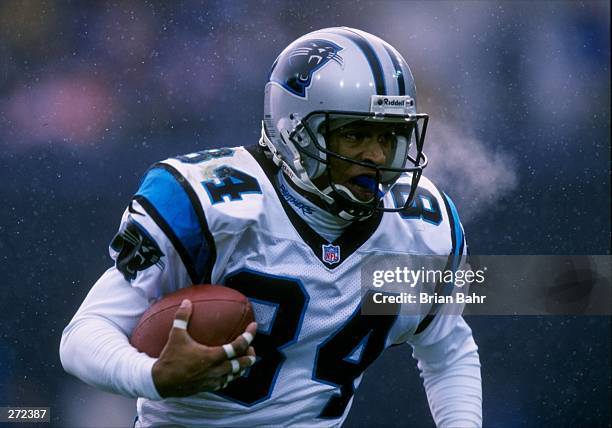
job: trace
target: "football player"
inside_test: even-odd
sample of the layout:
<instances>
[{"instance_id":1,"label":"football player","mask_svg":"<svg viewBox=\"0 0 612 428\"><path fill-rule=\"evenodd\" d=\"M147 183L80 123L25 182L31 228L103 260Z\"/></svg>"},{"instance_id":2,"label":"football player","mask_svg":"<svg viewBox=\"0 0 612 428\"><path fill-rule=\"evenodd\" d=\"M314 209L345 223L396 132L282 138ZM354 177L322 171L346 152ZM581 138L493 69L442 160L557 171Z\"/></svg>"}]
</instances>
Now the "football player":
<instances>
[{"instance_id":1,"label":"football player","mask_svg":"<svg viewBox=\"0 0 612 428\"><path fill-rule=\"evenodd\" d=\"M304 35L289 45L274 62L266 85L261 140L253 147L219 148L171 158L150 167L123 216L119 231L109 247L115 264L101 276L63 333L60 350L63 367L86 382L106 390L137 398L138 426L248 426L257 425L340 426L345 419L364 371L388 346L408 342L421 371L433 418L438 426L481 426L481 385L479 355L470 329L461 316L362 315L360 267L373 257L413 254L443 255L461 259L467 251L463 231L452 201L420 174L427 163L423 148L428 116L417 112L415 84L410 69L400 54L386 42L364 31L345 27L323 29ZM160 359L151 358L132 347L127 339L144 311L163 295L199 283L223 284L244 293L253 303L256 321L228 347L208 347L195 343L184 329L193 308L188 301L177 311L175 325Z\"/></svg>"}]
</instances>

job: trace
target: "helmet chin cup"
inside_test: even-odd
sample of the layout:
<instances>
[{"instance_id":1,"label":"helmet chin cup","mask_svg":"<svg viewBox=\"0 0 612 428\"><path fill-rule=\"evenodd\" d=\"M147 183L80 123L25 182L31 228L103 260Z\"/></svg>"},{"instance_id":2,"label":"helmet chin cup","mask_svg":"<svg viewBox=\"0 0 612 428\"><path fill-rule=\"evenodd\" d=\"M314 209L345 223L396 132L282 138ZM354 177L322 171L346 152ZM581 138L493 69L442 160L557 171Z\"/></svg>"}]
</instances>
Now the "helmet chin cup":
<instances>
[{"instance_id":1,"label":"helmet chin cup","mask_svg":"<svg viewBox=\"0 0 612 428\"><path fill-rule=\"evenodd\" d=\"M373 200L369 205L366 205L355 197L349 189L342 185L336 184L332 184L322 191L332 198L334 202L329 207L329 211L338 216L346 220L364 219L372 215L376 210L376 204L378 203Z\"/></svg>"},{"instance_id":2,"label":"helmet chin cup","mask_svg":"<svg viewBox=\"0 0 612 428\"><path fill-rule=\"evenodd\" d=\"M368 201L363 201L356 197L349 188L343 185L339 184L335 184L332 186L336 192L341 194L348 198L351 201L360 204L369 204L374 202L376 198L375 196L373 197Z\"/></svg>"}]
</instances>

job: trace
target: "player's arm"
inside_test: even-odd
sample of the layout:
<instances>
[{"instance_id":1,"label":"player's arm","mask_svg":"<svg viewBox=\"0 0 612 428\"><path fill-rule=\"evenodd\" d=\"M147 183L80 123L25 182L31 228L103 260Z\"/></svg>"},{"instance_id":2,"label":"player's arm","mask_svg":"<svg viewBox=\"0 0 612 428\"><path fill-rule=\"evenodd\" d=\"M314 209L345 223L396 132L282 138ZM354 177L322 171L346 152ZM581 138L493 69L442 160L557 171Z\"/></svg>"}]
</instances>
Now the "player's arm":
<instances>
[{"instance_id":1,"label":"player's arm","mask_svg":"<svg viewBox=\"0 0 612 428\"><path fill-rule=\"evenodd\" d=\"M438 314L426 330L412 338L409 342L413 348L413 356L418 362L418 367L421 373L431 412L437 427L482 427L482 393L480 363L477 346L472 336L471 329L460 315L446 315Z\"/></svg>"},{"instance_id":2,"label":"player's arm","mask_svg":"<svg viewBox=\"0 0 612 428\"><path fill-rule=\"evenodd\" d=\"M129 344L128 337L144 312L152 302L166 294L196 281L195 275L201 275L197 268L208 265L204 260L206 244L193 238L203 236L201 225L193 223L189 212L176 211L176 207L188 208L177 189L175 177L152 170L144 179L136 199L125 212L119 232L111 244L111 252L116 264L99 279L63 333L60 348L60 357L66 371L99 388L129 396L156 399L160 397L186 395L202 390L212 390L221 386L238 372L252 364L252 358L243 355L255 353L242 341L233 344L237 358L233 363L221 347L205 347L190 339L186 331L172 333L158 361L140 353ZM177 314L183 321L189 322L184 309ZM254 336L255 327L250 326L248 330Z\"/></svg>"},{"instance_id":3,"label":"player's arm","mask_svg":"<svg viewBox=\"0 0 612 428\"><path fill-rule=\"evenodd\" d=\"M459 315L457 306L446 304L424 317L409 341L413 348L413 357L417 360L426 391L431 412L437 427L482 427L482 390L480 364L477 346L473 338L471 330L463 318ZM454 269L465 267L468 252L464 232L454 205L448 196L443 195L443 202L447 209L451 245L449 261Z\"/></svg>"},{"instance_id":4,"label":"player's arm","mask_svg":"<svg viewBox=\"0 0 612 428\"><path fill-rule=\"evenodd\" d=\"M131 397L144 397L152 399L161 399L155 387L151 373L155 359L139 352L129 344L127 335L135 326L140 316L149 305L148 300L141 291L128 285L120 272L114 267L105 272L94 285L79 309L63 332L60 345L60 359L65 370L89 384L107 391Z\"/></svg>"},{"instance_id":5,"label":"player's arm","mask_svg":"<svg viewBox=\"0 0 612 428\"><path fill-rule=\"evenodd\" d=\"M426 392L431 412L437 427L482 427L482 392L480 362L477 346L473 338L471 330L461 315L457 315L458 307L445 303L436 313L426 316L409 341L413 348L413 356L417 361Z\"/></svg>"},{"instance_id":6,"label":"player's arm","mask_svg":"<svg viewBox=\"0 0 612 428\"><path fill-rule=\"evenodd\" d=\"M63 332L60 347L60 356L63 367L67 372L100 389L130 397L143 397L156 400L167 397L190 395L201 391L218 389L254 363L254 350L245 336L239 336L231 345L237 358L230 359L222 347L206 347L195 342L184 329L173 328L166 345L158 360L139 352L129 344L128 337L149 304L143 293L136 288L130 286L116 268L110 268L96 283L72 320ZM192 308L188 306L177 311L176 318L188 323ZM255 334L256 326L253 322L247 329L252 338Z\"/></svg>"}]
</instances>

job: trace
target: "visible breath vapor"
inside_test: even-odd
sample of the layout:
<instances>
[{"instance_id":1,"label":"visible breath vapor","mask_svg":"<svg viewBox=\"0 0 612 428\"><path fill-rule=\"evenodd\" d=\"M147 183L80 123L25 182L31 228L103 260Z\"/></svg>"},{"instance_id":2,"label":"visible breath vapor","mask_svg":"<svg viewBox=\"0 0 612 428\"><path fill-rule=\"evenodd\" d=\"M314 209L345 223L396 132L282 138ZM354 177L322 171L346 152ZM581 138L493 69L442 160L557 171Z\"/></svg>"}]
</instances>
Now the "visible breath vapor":
<instances>
[{"instance_id":1,"label":"visible breath vapor","mask_svg":"<svg viewBox=\"0 0 612 428\"><path fill-rule=\"evenodd\" d=\"M449 195L457 204L460 210L462 222L466 223L473 220L481 213L497 204L501 198L510 193L517 187L518 179L515 162L511 155L500 150L494 150L475 138L468 136L459 127L438 123L428 129L424 150L429 159L429 164L424 173L429 178L443 191Z\"/></svg>"}]
</instances>

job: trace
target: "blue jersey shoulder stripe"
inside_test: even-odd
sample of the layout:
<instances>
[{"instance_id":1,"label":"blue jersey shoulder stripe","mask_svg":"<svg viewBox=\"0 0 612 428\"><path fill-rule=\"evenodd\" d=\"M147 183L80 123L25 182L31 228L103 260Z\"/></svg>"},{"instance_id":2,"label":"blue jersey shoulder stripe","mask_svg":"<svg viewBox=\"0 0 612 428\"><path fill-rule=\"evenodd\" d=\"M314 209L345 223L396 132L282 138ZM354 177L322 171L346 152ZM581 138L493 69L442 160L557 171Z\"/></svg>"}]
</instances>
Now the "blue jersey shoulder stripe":
<instances>
[{"instance_id":1,"label":"blue jersey shoulder stripe","mask_svg":"<svg viewBox=\"0 0 612 428\"><path fill-rule=\"evenodd\" d=\"M455 258L455 263L453 263L453 270L456 270L463 254L464 244L464 237L462 228L457 210L454 204L448 195L443 192L443 196L449 217L449 221L451 226L451 234L452 246L451 255Z\"/></svg>"},{"instance_id":2,"label":"blue jersey shoulder stripe","mask_svg":"<svg viewBox=\"0 0 612 428\"><path fill-rule=\"evenodd\" d=\"M154 206L144 197L140 195L135 195L134 200L138 202L143 207L146 212L155 222L171 242L184 264L190 278L194 284L197 283L198 275L187 251L179 239L162 216L158 212Z\"/></svg>"},{"instance_id":3,"label":"blue jersey shoulder stripe","mask_svg":"<svg viewBox=\"0 0 612 428\"><path fill-rule=\"evenodd\" d=\"M214 242L208 228L202 207L194 191L183 176L171 166L163 164L157 164L147 171L135 196L172 242L188 271L193 283L209 283L215 256ZM143 205L142 198L146 201Z\"/></svg>"}]
</instances>

